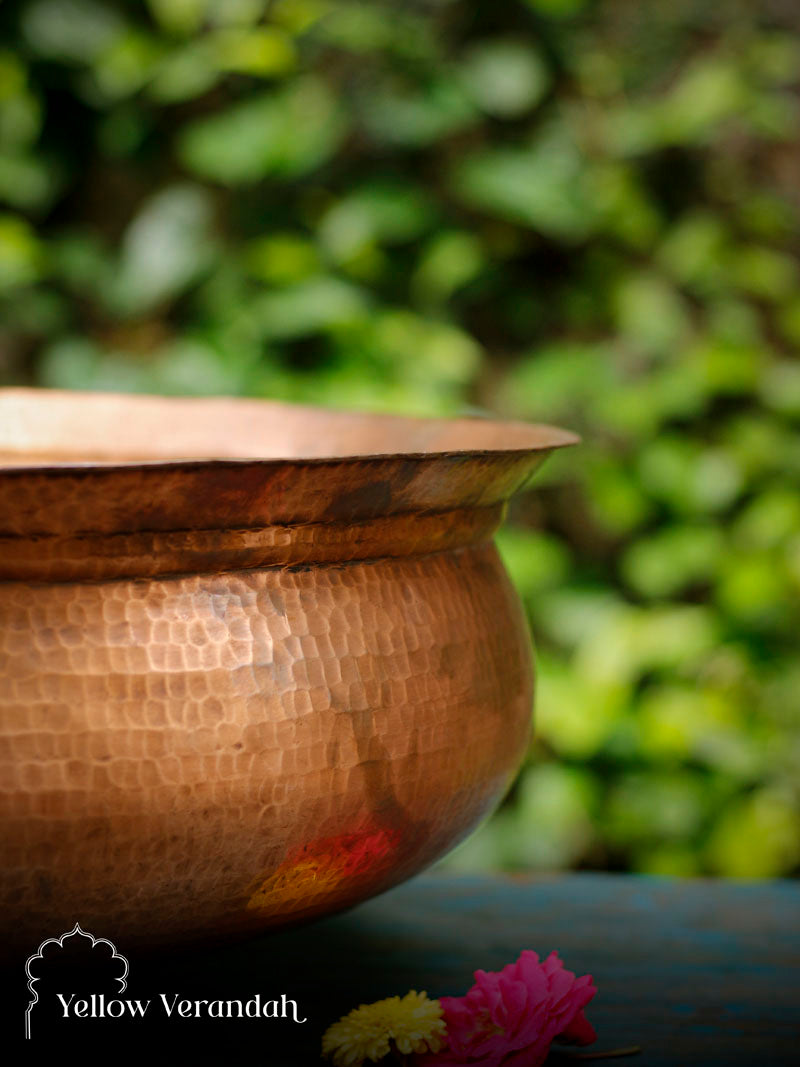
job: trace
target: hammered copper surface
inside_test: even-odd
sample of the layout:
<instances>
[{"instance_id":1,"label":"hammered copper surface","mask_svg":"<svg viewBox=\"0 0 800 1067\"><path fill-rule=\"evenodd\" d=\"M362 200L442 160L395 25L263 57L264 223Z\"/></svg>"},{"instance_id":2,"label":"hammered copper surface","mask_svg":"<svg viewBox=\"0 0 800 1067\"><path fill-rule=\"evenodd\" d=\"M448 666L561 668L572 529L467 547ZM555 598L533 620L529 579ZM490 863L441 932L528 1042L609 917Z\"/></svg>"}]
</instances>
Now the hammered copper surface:
<instances>
[{"instance_id":1,"label":"hammered copper surface","mask_svg":"<svg viewBox=\"0 0 800 1067\"><path fill-rule=\"evenodd\" d=\"M490 540L508 497L525 483L548 450L573 440L563 430L470 420L428 421L322 412L266 403L88 396L10 390L0 394L0 808L2 823L0 910L4 938L34 945L75 925L142 945L255 929L319 915L354 903L418 871L465 835L505 789L525 748L533 690L530 648L523 613Z\"/></svg>"}]
</instances>

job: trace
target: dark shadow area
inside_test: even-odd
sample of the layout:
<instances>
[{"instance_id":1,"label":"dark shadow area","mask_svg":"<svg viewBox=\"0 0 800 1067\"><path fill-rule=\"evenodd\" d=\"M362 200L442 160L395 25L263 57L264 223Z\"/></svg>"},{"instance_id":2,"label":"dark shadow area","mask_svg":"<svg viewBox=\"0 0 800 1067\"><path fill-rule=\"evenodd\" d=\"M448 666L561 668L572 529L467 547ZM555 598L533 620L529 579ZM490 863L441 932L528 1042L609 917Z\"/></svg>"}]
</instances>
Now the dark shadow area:
<instances>
[{"instance_id":1,"label":"dark shadow area","mask_svg":"<svg viewBox=\"0 0 800 1067\"><path fill-rule=\"evenodd\" d=\"M68 1053L83 1063L266 1064L272 1067L319 1064L320 1040L326 1027L354 1007L416 988L434 997L465 994L477 968L497 972L528 947L544 958L555 949L570 972L592 975L598 992L585 1011L599 1038L593 1052L639 1044L643 1050L634 1067L673 1067L694 1062L713 1067L796 1062L800 1029L795 994L800 985L799 891L791 882L745 883L584 874L534 878L420 878L344 914L309 926L217 948L148 955L132 946L116 946L131 965L126 990L118 993L113 960L96 949L37 960L41 1001L33 1008L31 1042L21 1040L27 996L24 959L6 973L6 998L14 1015L3 1029L4 1049L16 1057L9 1062L53 1064ZM150 1002L143 1018L124 1007L117 1018L99 1018L102 993L107 1016L110 1001ZM65 1018L59 992L74 1006L80 1000L89 1002L85 1018Z\"/></svg>"}]
</instances>

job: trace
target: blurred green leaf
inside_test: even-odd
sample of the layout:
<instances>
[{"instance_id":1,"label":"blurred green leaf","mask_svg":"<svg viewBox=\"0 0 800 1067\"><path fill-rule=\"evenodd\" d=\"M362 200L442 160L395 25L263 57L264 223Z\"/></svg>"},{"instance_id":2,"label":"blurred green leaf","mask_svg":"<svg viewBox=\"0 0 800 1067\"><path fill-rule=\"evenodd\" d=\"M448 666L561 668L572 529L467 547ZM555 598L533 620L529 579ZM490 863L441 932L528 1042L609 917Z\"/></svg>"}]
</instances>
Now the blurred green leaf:
<instances>
[{"instance_id":1,"label":"blurred green leaf","mask_svg":"<svg viewBox=\"0 0 800 1067\"><path fill-rule=\"evenodd\" d=\"M50 252L53 272L61 279L68 291L86 298L98 292L107 282L114 269L111 253L95 235L79 230L65 233L51 243Z\"/></svg>"},{"instance_id":2,"label":"blurred green leaf","mask_svg":"<svg viewBox=\"0 0 800 1067\"><path fill-rule=\"evenodd\" d=\"M263 77L284 75L295 67L296 53L291 40L287 35L277 29L264 27L257 29L230 28L218 31L210 40L220 70Z\"/></svg>"},{"instance_id":3,"label":"blurred green leaf","mask_svg":"<svg viewBox=\"0 0 800 1067\"><path fill-rule=\"evenodd\" d=\"M419 89L410 90L400 85L388 84L365 95L361 102L364 123L371 136L378 142L389 144L420 147L462 129L473 122L476 114L473 105L459 83L452 79L433 80Z\"/></svg>"},{"instance_id":4,"label":"blurred green leaf","mask_svg":"<svg viewBox=\"0 0 800 1067\"><path fill-rule=\"evenodd\" d=\"M639 456L638 468L643 484L654 497L661 500L678 514L710 513L726 509L737 497L742 487L742 474L734 454L719 448L703 448L698 444L674 435L665 435L644 447Z\"/></svg>"},{"instance_id":5,"label":"blurred green leaf","mask_svg":"<svg viewBox=\"0 0 800 1067\"><path fill-rule=\"evenodd\" d=\"M147 0L147 5L153 17L162 28L169 33L184 35L191 35L200 29L209 9L209 0Z\"/></svg>"},{"instance_id":6,"label":"blurred green leaf","mask_svg":"<svg viewBox=\"0 0 800 1067\"><path fill-rule=\"evenodd\" d=\"M498 399L504 410L515 415L533 418L560 418L567 421L577 411L582 409L598 394L612 390L617 379L608 347L604 345L580 344L567 341L553 344L530 354L510 371L501 386Z\"/></svg>"},{"instance_id":7,"label":"blurred green leaf","mask_svg":"<svg viewBox=\"0 0 800 1067\"><path fill-rule=\"evenodd\" d=\"M535 719L536 736L542 739L560 756L572 759L588 759L602 751L625 712L629 693L624 676L595 678L574 668L567 670L542 656L539 662L538 690Z\"/></svg>"},{"instance_id":8,"label":"blurred green leaf","mask_svg":"<svg viewBox=\"0 0 800 1067\"><path fill-rule=\"evenodd\" d=\"M597 211L585 182L584 162L576 146L569 139L562 128L554 126L529 147L486 149L465 158L454 168L451 181L454 193L468 204L513 222L524 224L551 236L568 241L579 240L591 233Z\"/></svg>"},{"instance_id":9,"label":"blurred green leaf","mask_svg":"<svg viewBox=\"0 0 800 1067\"><path fill-rule=\"evenodd\" d=\"M689 670L713 649L719 637L719 623L712 611L701 605L676 604L641 609L630 608L620 614L599 632L593 633L590 641L583 641L578 649L576 664L580 676L607 684L621 684L645 672L656 671L668 672L681 669Z\"/></svg>"},{"instance_id":10,"label":"blurred green leaf","mask_svg":"<svg viewBox=\"0 0 800 1067\"><path fill-rule=\"evenodd\" d=\"M177 295L200 276L210 263L214 252L214 242L211 231L211 203L205 190L193 185L177 185L161 191L146 203L126 230L122 244L119 268L109 283L108 296L110 303L122 313L140 312Z\"/></svg>"},{"instance_id":11,"label":"blurred green leaf","mask_svg":"<svg viewBox=\"0 0 800 1067\"><path fill-rule=\"evenodd\" d=\"M750 782L763 773L766 764L763 746L753 742L760 739L757 729L750 738L745 731L745 722L735 693L721 689L692 687L674 684L656 688L644 697L637 717L643 752L655 760L690 760L716 768L730 776L736 776Z\"/></svg>"},{"instance_id":12,"label":"blurred green leaf","mask_svg":"<svg viewBox=\"0 0 800 1067\"><path fill-rule=\"evenodd\" d=\"M698 833L707 814L709 803L708 795L700 776L665 772L646 774L634 773L624 776L609 796L606 818L606 830L611 840L620 845L647 845L652 847L655 842L683 841Z\"/></svg>"},{"instance_id":13,"label":"blurred green leaf","mask_svg":"<svg viewBox=\"0 0 800 1067\"><path fill-rule=\"evenodd\" d=\"M701 210L686 216L670 229L658 253L660 261L666 270L679 282L702 292L712 292L725 285L724 262L730 251L727 247L729 235L722 219L706 210Z\"/></svg>"},{"instance_id":14,"label":"blurred green leaf","mask_svg":"<svg viewBox=\"0 0 800 1067\"><path fill-rule=\"evenodd\" d=\"M800 860L800 826L790 796L775 789L763 789L734 803L721 817L708 843L707 852L709 863L714 873L730 877L769 878L791 868Z\"/></svg>"},{"instance_id":15,"label":"blurred green leaf","mask_svg":"<svg viewBox=\"0 0 800 1067\"><path fill-rule=\"evenodd\" d=\"M424 303L445 301L456 291L474 279L486 264L485 252L480 242L470 234L462 231L443 231L438 233L425 248L412 278L412 290L419 301Z\"/></svg>"},{"instance_id":16,"label":"blurred green leaf","mask_svg":"<svg viewBox=\"0 0 800 1067\"><path fill-rule=\"evenodd\" d=\"M542 589L560 585L568 576L570 569L570 560L567 550L558 539L539 532L508 525L499 531L496 540L503 561L520 593L526 598L531 598Z\"/></svg>"},{"instance_id":17,"label":"blurred green leaf","mask_svg":"<svg viewBox=\"0 0 800 1067\"><path fill-rule=\"evenodd\" d=\"M39 100L29 91L26 67L18 58L7 52L0 51L0 143L6 152L23 149L35 142L40 132L42 116Z\"/></svg>"},{"instance_id":18,"label":"blurred green leaf","mask_svg":"<svg viewBox=\"0 0 800 1067\"><path fill-rule=\"evenodd\" d=\"M309 5L313 14L315 38L356 54L385 50L415 59L435 57L437 51L425 20L404 6L379 6L345 0L336 0L336 3L326 2ZM310 13L306 18L313 19Z\"/></svg>"},{"instance_id":19,"label":"blurred green leaf","mask_svg":"<svg viewBox=\"0 0 800 1067\"><path fill-rule=\"evenodd\" d=\"M336 150L346 130L346 121L335 99L321 80L308 76L275 93L254 97L212 117L197 120L184 128L178 144L179 153L185 165L199 176L226 184L252 183L268 175L290 179L314 170Z\"/></svg>"},{"instance_id":20,"label":"blurred green leaf","mask_svg":"<svg viewBox=\"0 0 800 1067\"><path fill-rule=\"evenodd\" d=\"M778 316L778 325L784 336L796 349L800 349L800 298L794 297L788 300L780 310Z\"/></svg>"},{"instance_id":21,"label":"blurred green leaf","mask_svg":"<svg viewBox=\"0 0 800 1067\"><path fill-rule=\"evenodd\" d=\"M446 322L422 316L400 309L384 311L371 319L366 331L366 347L374 362L391 372L391 376L415 385L420 389L424 384L430 392L467 385L480 363L481 351L474 339L458 328Z\"/></svg>"},{"instance_id":22,"label":"blurred green leaf","mask_svg":"<svg viewBox=\"0 0 800 1067\"><path fill-rule=\"evenodd\" d=\"M531 870L551 870L570 865L590 848L594 842L593 818L598 805L599 789L592 775L583 769L548 763L525 770L518 785L518 799L513 822L506 819L503 829L506 865Z\"/></svg>"},{"instance_id":23,"label":"blurred green leaf","mask_svg":"<svg viewBox=\"0 0 800 1067\"><path fill-rule=\"evenodd\" d=\"M587 460L586 480L588 501L598 524L609 533L619 535L628 534L642 525L652 514L653 506L641 483L632 470L609 455L601 454Z\"/></svg>"},{"instance_id":24,"label":"blurred green leaf","mask_svg":"<svg viewBox=\"0 0 800 1067\"><path fill-rule=\"evenodd\" d=\"M737 216L743 226L754 235L768 240L780 240L791 236L797 227L797 210L791 203L779 196L772 190L754 189L738 204Z\"/></svg>"},{"instance_id":25,"label":"blurred green leaf","mask_svg":"<svg viewBox=\"0 0 800 1067\"><path fill-rule=\"evenodd\" d=\"M39 364L39 374L43 385L53 388L101 390L129 392L149 392L147 368L119 353L107 354L91 342L79 337L64 337L45 349Z\"/></svg>"},{"instance_id":26,"label":"blurred green leaf","mask_svg":"<svg viewBox=\"0 0 800 1067\"><path fill-rule=\"evenodd\" d=\"M265 14L269 5L269 0L207 0L207 12L209 21L212 25L223 26L254 26Z\"/></svg>"},{"instance_id":27,"label":"blurred green leaf","mask_svg":"<svg viewBox=\"0 0 800 1067\"><path fill-rule=\"evenodd\" d=\"M16 209L37 213L48 208L60 190L62 176L57 167L34 155L5 155L0 152L0 199Z\"/></svg>"},{"instance_id":28,"label":"blurred green leaf","mask_svg":"<svg viewBox=\"0 0 800 1067\"><path fill-rule=\"evenodd\" d=\"M365 295L353 285L334 277L321 276L293 285L289 285L278 291L265 293L252 302L249 314L261 337L273 339L285 339L305 336L323 330L342 327L359 320L365 315L368 305Z\"/></svg>"},{"instance_id":29,"label":"blurred green leaf","mask_svg":"<svg viewBox=\"0 0 800 1067\"><path fill-rule=\"evenodd\" d=\"M800 441L797 434L789 431L773 419L751 413L732 419L725 429L723 440L724 446L735 459L737 464L749 480L764 478L768 479L777 473L783 478L793 469L800 473Z\"/></svg>"},{"instance_id":30,"label":"blurred green leaf","mask_svg":"<svg viewBox=\"0 0 800 1067\"><path fill-rule=\"evenodd\" d=\"M93 66L94 84L100 92L103 101L113 101L133 95L149 82L157 72L165 53L163 44L157 39L137 30L129 30L117 37L112 45L95 57Z\"/></svg>"},{"instance_id":31,"label":"blurred green leaf","mask_svg":"<svg viewBox=\"0 0 800 1067\"><path fill-rule=\"evenodd\" d=\"M747 388L752 388L754 370L759 371L765 359L762 322L757 309L740 297L725 295L709 300L706 305L709 330L714 341L719 343L720 352L705 359L709 382L714 388L721 387L726 391L728 383L740 383Z\"/></svg>"},{"instance_id":32,"label":"blurred green leaf","mask_svg":"<svg viewBox=\"0 0 800 1067\"><path fill-rule=\"evenodd\" d=\"M800 531L800 496L790 487L774 486L765 490L750 501L738 517L733 528L733 534L736 542L746 548L769 549L779 546Z\"/></svg>"},{"instance_id":33,"label":"blurred green leaf","mask_svg":"<svg viewBox=\"0 0 800 1067\"><path fill-rule=\"evenodd\" d=\"M214 53L213 42L206 36L196 40L192 40L162 56L147 86L148 95L157 102L168 104L192 99L205 93L217 83L220 73L219 63Z\"/></svg>"},{"instance_id":34,"label":"blurred green leaf","mask_svg":"<svg viewBox=\"0 0 800 1067\"><path fill-rule=\"evenodd\" d=\"M622 557L621 567L624 577L636 591L646 596L656 598L674 595L693 583L709 581L714 575L724 544L722 532L716 526L682 525L662 529L633 543Z\"/></svg>"},{"instance_id":35,"label":"blurred green leaf","mask_svg":"<svg viewBox=\"0 0 800 1067\"><path fill-rule=\"evenodd\" d=\"M485 111L500 118L514 118L527 112L539 102L549 86L550 78L546 64L539 53L531 46L513 38L484 41L470 49L464 59L461 69L461 80L465 90L477 105Z\"/></svg>"},{"instance_id":36,"label":"blurred green leaf","mask_svg":"<svg viewBox=\"0 0 800 1067\"><path fill-rule=\"evenodd\" d=\"M167 395L231 395L243 391L243 376L236 360L222 358L220 353L200 340L186 337L171 344L160 350L152 368L152 380L154 391Z\"/></svg>"},{"instance_id":37,"label":"blurred green leaf","mask_svg":"<svg viewBox=\"0 0 800 1067\"><path fill-rule=\"evenodd\" d=\"M298 234L274 232L249 242L245 252L246 263L250 272L256 277L269 284L282 285L297 282L320 272L321 262L316 246L308 239Z\"/></svg>"},{"instance_id":38,"label":"blurred green leaf","mask_svg":"<svg viewBox=\"0 0 800 1067\"><path fill-rule=\"evenodd\" d=\"M347 262L363 252L365 248L373 244L391 244L408 242L428 230L434 218L432 204L422 191L412 185L377 183L355 190L348 195L339 199L323 217L319 226L320 241L332 258L339 262Z\"/></svg>"},{"instance_id":39,"label":"blurred green leaf","mask_svg":"<svg viewBox=\"0 0 800 1067\"><path fill-rule=\"evenodd\" d=\"M616 295L617 324L621 334L648 353L668 350L677 345L689 331L689 318L687 310L678 292L662 279L638 272L621 280Z\"/></svg>"},{"instance_id":40,"label":"blurred green leaf","mask_svg":"<svg viewBox=\"0 0 800 1067\"><path fill-rule=\"evenodd\" d=\"M734 281L739 287L756 296L769 300L777 300L794 295L797 291L799 274L796 261L790 256L765 247L749 246L738 250L731 258L732 272Z\"/></svg>"},{"instance_id":41,"label":"blurred green leaf","mask_svg":"<svg viewBox=\"0 0 800 1067\"><path fill-rule=\"evenodd\" d=\"M780 561L773 553L766 551L755 553L748 551L739 551L726 556L717 585L716 591L719 602L728 616L742 624L759 627L790 619L793 602Z\"/></svg>"},{"instance_id":42,"label":"blurred green leaf","mask_svg":"<svg viewBox=\"0 0 800 1067\"><path fill-rule=\"evenodd\" d=\"M780 31L758 33L748 44L746 59L749 68L767 83L780 85L797 83L800 66L800 47L796 35Z\"/></svg>"},{"instance_id":43,"label":"blurred green leaf","mask_svg":"<svg viewBox=\"0 0 800 1067\"><path fill-rule=\"evenodd\" d=\"M41 275L44 264L43 250L35 232L23 218L13 215L0 215L0 290L10 289L31 283Z\"/></svg>"},{"instance_id":44,"label":"blurred green leaf","mask_svg":"<svg viewBox=\"0 0 800 1067\"><path fill-rule=\"evenodd\" d=\"M748 88L741 71L733 59L723 54L709 53L697 59L683 71L677 82L659 102L657 114L661 141L666 144L702 141L712 133L722 122L736 118L748 100Z\"/></svg>"},{"instance_id":45,"label":"blurred green leaf","mask_svg":"<svg viewBox=\"0 0 800 1067\"><path fill-rule=\"evenodd\" d=\"M40 55L76 63L89 63L113 47L126 29L126 21L112 5L89 0L35 0L25 5L21 20L24 37L32 49Z\"/></svg>"},{"instance_id":46,"label":"blurred green leaf","mask_svg":"<svg viewBox=\"0 0 800 1067\"><path fill-rule=\"evenodd\" d=\"M661 212L632 168L618 161L607 161L601 164L593 161L586 179L591 188L593 208L597 215L597 227L603 229L626 244L638 249L650 249L662 226Z\"/></svg>"},{"instance_id":47,"label":"blurred green leaf","mask_svg":"<svg viewBox=\"0 0 800 1067\"><path fill-rule=\"evenodd\" d=\"M707 390L717 395L752 395L760 380L768 359L768 353L759 346L737 341L730 341L724 338L701 340L687 355L697 363Z\"/></svg>"},{"instance_id":48,"label":"blurred green leaf","mask_svg":"<svg viewBox=\"0 0 800 1067\"><path fill-rule=\"evenodd\" d=\"M792 416L800 416L800 365L797 361L788 359L775 362L767 368L760 382L760 391L766 405L773 410Z\"/></svg>"}]
</instances>

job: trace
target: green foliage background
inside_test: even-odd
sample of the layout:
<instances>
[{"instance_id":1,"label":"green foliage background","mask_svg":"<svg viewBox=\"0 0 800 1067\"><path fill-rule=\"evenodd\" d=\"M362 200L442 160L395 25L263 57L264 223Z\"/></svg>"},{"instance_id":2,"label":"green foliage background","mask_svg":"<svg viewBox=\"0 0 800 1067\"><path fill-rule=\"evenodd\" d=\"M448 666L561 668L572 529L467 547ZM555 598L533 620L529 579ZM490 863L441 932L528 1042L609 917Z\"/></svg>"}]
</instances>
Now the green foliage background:
<instances>
[{"instance_id":1,"label":"green foliage background","mask_svg":"<svg viewBox=\"0 0 800 1067\"><path fill-rule=\"evenodd\" d=\"M420 413L480 411L563 424L582 432L586 444L551 461L535 494L518 502L500 545L529 611L539 647L538 735L521 778L502 811L449 861L455 866L518 868L588 866L660 872L761 876L796 873L800 866L800 661L800 434L800 151L800 14L791 2L660 0L404 0L149 0L6 0L0 7L0 302L0 376L4 383L172 393L240 393Z\"/></svg>"}]
</instances>

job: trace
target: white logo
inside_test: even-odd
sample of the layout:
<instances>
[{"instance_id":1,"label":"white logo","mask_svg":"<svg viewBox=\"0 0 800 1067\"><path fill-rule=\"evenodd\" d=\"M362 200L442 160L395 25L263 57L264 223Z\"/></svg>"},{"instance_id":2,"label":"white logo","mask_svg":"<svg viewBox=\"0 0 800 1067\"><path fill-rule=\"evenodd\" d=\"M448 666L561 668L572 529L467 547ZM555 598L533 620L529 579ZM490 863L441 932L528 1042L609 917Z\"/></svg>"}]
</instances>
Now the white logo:
<instances>
[{"instance_id":1,"label":"white logo","mask_svg":"<svg viewBox=\"0 0 800 1067\"><path fill-rule=\"evenodd\" d=\"M26 962L26 972L28 979L28 988L33 998L29 1003L25 1013L25 1039L31 1039L30 1015L32 1008L38 1001L38 994L33 985L40 978L32 976L30 968L34 960L43 958L43 951L49 944L55 944L63 948L64 939L77 935L87 938L91 941L92 950L98 945L108 945L112 951L112 959L120 959L124 965L123 976L114 979L120 983L120 992L124 992L127 986L126 980L129 972L129 965L127 959L119 953L113 943L105 938L97 938L80 927L77 921L73 929L56 938L49 938L41 943L36 953L30 956Z\"/></svg>"}]
</instances>

